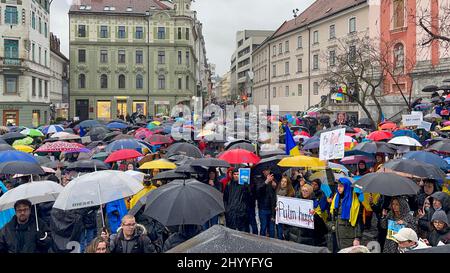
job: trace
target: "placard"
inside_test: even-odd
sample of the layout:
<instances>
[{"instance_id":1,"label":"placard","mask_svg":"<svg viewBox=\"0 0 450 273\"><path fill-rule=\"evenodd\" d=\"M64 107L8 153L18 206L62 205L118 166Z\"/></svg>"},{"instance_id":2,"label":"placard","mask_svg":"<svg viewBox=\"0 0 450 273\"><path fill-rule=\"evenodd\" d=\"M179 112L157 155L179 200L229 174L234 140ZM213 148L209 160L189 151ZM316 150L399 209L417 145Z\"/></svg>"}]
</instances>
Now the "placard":
<instances>
[{"instance_id":1,"label":"placard","mask_svg":"<svg viewBox=\"0 0 450 273\"><path fill-rule=\"evenodd\" d=\"M426 131L430 131L431 129L432 123L424 121L422 121L420 125L419 124L418 129L425 129Z\"/></svg>"},{"instance_id":2,"label":"placard","mask_svg":"<svg viewBox=\"0 0 450 273\"><path fill-rule=\"evenodd\" d=\"M250 168L240 168L239 171L239 184L242 185L246 184L250 184Z\"/></svg>"},{"instance_id":3,"label":"placard","mask_svg":"<svg viewBox=\"0 0 450 273\"><path fill-rule=\"evenodd\" d=\"M345 134L345 128L344 128L322 133L321 132L320 138L319 155L319 159L321 160L340 159L344 157L345 149L344 150Z\"/></svg>"},{"instance_id":4,"label":"placard","mask_svg":"<svg viewBox=\"0 0 450 273\"><path fill-rule=\"evenodd\" d=\"M397 242L397 240L392 236L396 234L401 230L399 229L401 229L405 227L405 225L401 225L396 223L396 221L390 220L388 220L388 226L387 235L387 239L393 240Z\"/></svg>"},{"instance_id":5,"label":"placard","mask_svg":"<svg viewBox=\"0 0 450 273\"><path fill-rule=\"evenodd\" d=\"M423 120L422 121L422 116L418 115L402 115L402 122L404 126L419 126Z\"/></svg>"},{"instance_id":6,"label":"placard","mask_svg":"<svg viewBox=\"0 0 450 273\"><path fill-rule=\"evenodd\" d=\"M276 224L285 224L299 227L303 228L314 229L314 209L313 200L310 200L295 198L281 196L277 196L276 217Z\"/></svg>"}]
</instances>

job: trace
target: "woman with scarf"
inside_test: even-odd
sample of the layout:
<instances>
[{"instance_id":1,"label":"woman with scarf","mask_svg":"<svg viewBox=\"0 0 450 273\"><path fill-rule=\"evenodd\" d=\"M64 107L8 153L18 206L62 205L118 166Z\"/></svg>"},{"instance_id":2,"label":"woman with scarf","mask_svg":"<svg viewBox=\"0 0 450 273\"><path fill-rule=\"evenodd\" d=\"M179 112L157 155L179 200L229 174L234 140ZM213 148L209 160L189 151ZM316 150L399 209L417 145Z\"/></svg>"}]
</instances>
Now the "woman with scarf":
<instances>
[{"instance_id":1,"label":"woman with scarf","mask_svg":"<svg viewBox=\"0 0 450 273\"><path fill-rule=\"evenodd\" d=\"M276 192L277 196L294 197L295 195L295 191L292 185L291 181L287 176L283 176L280 182L277 186ZM276 226L278 239L283 240L284 236L283 232L284 228L284 224L277 224Z\"/></svg>"},{"instance_id":2,"label":"woman with scarf","mask_svg":"<svg viewBox=\"0 0 450 273\"><path fill-rule=\"evenodd\" d=\"M362 237L361 229L358 225L358 218L360 207L360 202L357 196L353 191L351 181L347 178L340 178L338 181L337 191L332 200L330 211L332 216L332 223L331 230L334 234L336 238L333 249L335 251L349 247L359 245Z\"/></svg>"},{"instance_id":3,"label":"woman with scarf","mask_svg":"<svg viewBox=\"0 0 450 273\"><path fill-rule=\"evenodd\" d=\"M387 235L383 250L383 253L398 253L398 244L392 236L392 234L390 231L390 227L394 226L399 229L404 228L410 228L417 232L417 226L415 218L410 214L410 208L407 201L402 197L395 197L391 199L390 207L390 211L383 210L383 216L381 222L381 227L384 229L388 229Z\"/></svg>"},{"instance_id":4,"label":"woman with scarf","mask_svg":"<svg viewBox=\"0 0 450 273\"><path fill-rule=\"evenodd\" d=\"M359 161L356 175L358 176L362 176L368 173L370 173L370 169L366 167L368 166L367 165L365 161L361 160L362 161Z\"/></svg>"}]
</instances>

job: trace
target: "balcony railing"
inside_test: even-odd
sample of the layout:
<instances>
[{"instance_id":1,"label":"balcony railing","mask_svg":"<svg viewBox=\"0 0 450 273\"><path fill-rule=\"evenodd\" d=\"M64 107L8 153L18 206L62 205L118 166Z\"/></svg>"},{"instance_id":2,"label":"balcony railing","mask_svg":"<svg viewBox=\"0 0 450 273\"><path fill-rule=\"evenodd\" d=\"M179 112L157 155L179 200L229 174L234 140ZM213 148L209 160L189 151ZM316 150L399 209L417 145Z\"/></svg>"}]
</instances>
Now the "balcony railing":
<instances>
[{"instance_id":1,"label":"balcony railing","mask_svg":"<svg viewBox=\"0 0 450 273\"><path fill-rule=\"evenodd\" d=\"M22 60L18 58L3 58L3 65L6 66L21 66L22 62Z\"/></svg>"}]
</instances>

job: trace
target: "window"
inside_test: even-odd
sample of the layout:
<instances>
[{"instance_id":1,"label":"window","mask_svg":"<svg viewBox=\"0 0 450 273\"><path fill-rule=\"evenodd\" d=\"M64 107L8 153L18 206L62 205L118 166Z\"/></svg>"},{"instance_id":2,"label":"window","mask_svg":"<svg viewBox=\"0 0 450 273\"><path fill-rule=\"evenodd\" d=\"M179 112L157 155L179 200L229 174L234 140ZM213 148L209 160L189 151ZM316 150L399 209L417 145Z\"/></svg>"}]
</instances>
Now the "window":
<instances>
[{"instance_id":1,"label":"window","mask_svg":"<svg viewBox=\"0 0 450 273\"><path fill-rule=\"evenodd\" d=\"M86 37L86 26L84 25L79 25L78 28L78 37Z\"/></svg>"},{"instance_id":2,"label":"window","mask_svg":"<svg viewBox=\"0 0 450 273\"><path fill-rule=\"evenodd\" d=\"M349 57L349 62L351 63L355 62L356 58L356 47L357 46L353 45L349 47L349 54L348 59Z\"/></svg>"},{"instance_id":3,"label":"window","mask_svg":"<svg viewBox=\"0 0 450 273\"><path fill-rule=\"evenodd\" d=\"M18 23L18 14L17 7L13 6L6 6L5 13L5 24L17 25Z\"/></svg>"},{"instance_id":4,"label":"window","mask_svg":"<svg viewBox=\"0 0 450 273\"><path fill-rule=\"evenodd\" d=\"M108 61L108 51L106 50L101 50L100 53L100 63L107 63Z\"/></svg>"},{"instance_id":5,"label":"window","mask_svg":"<svg viewBox=\"0 0 450 273\"><path fill-rule=\"evenodd\" d=\"M182 63L182 51L178 51L178 64L181 65Z\"/></svg>"},{"instance_id":6,"label":"window","mask_svg":"<svg viewBox=\"0 0 450 273\"><path fill-rule=\"evenodd\" d=\"M297 72L302 72L302 59L298 59L297 62Z\"/></svg>"},{"instance_id":7,"label":"window","mask_svg":"<svg viewBox=\"0 0 450 273\"><path fill-rule=\"evenodd\" d=\"M143 64L143 51L141 50L137 50L136 53L136 64Z\"/></svg>"},{"instance_id":8,"label":"window","mask_svg":"<svg viewBox=\"0 0 450 273\"><path fill-rule=\"evenodd\" d=\"M124 89L125 87L125 75L121 74L120 76L119 74L118 83L118 88L120 89Z\"/></svg>"},{"instance_id":9,"label":"window","mask_svg":"<svg viewBox=\"0 0 450 273\"><path fill-rule=\"evenodd\" d=\"M47 98L48 96L48 81L44 81L44 87L45 85L44 92L44 97Z\"/></svg>"},{"instance_id":10,"label":"window","mask_svg":"<svg viewBox=\"0 0 450 273\"><path fill-rule=\"evenodd\" d=\"M44 65L47 66L47 50L45 50L44 53Z\"/></svg>"},{"instance_id":11,"label":"window","mask_svg":"<svg viewBox=\"0 0 450 273\"><path fill-rule=\"evenodd\" d=\"M289 41L285 41L285 52L289 52Z\"/></svg>"},{"instance_id":12,"label":"window","mask_svg":"<svg viewBox=\"0 0 450 273\"><path fill-rule=\"evenodd\" d=\"M97 118L100 119L110 119L111 117L111 102L109 101L97 101Z\"/></svg>"},{"instance_id":13,"label":"window","mask_svg":"<svg viewBox=\"0 0 450 273\"><path fill-rule=\"evenodd\" d=\"M181 90L182 88L182 78L178 78L178 90Z\"/></svg>"},{"instance_id":14,"label":"window","mask_svg":"<svg viewBox=\"0 0 450 273\"><path fill-rule=\"evenodd\" d=\"M38 52L39 56L38 54L39 64L42 64L42 49L43 48L39 47Z\"/></svg>"},{"instance_id":15,"label":"window","mask_svg":"<svg viewBox=\"0 0 450 273\"><path fill-rule=\"evenodd\" d=\"M143 89L143 76L139 74L137 75L136 76L136 89Z\"/></svg>"},{"instance_id":16,"label":"window","mask_svg":"<svg viewBox=\"0 0 450 273\"><path fill-rule=\"evenodd\" d=\"M329 53L329 66L335 66L336 60L336 54L335 50L331 50Z\"/></svg>"},{"instance_id":17,"label":"window","mask_svg":"<svg viewBox=\"0 0 450 273\"><path fill-rule=\"evenodd\" d=\"M126 61L126 55L125 50L119 50L118 53L118 62L121 63L125 63Z\"/></svg>"},{"instance_id":18,"label":"window","mask_svg":"<svg viewBox=\"0 0 450 273\"><path fill-rule=\"evenodd\" d=\"M35 12L32 12L32 28L35 29L36 29L36 23Z\"/></svg>"},{"instance_id":19,"label":"window","mask_svg":"<svg viewBox=\"0 0 450 273\"><path fill-rule=\"evenodd\" d=\"M298 84L298 96L302 96L302 84Z\"/></svg>"},{"instance_id":20,"label":"window","mask_svg":"<svg viewBox=\"0 0 450 273\"><path fill-rule=\"evenodd\" d=\"M106 26L101 26L100 29L100 38L108 38L108 27Z\"/></svg>"},{"instance_id":21,"label":"window","mask_svg":"<svg viewBox=\"0 0 450 273\"><path fill-rule=\"evenodd\" d=\"M302 36L298 36L297 41L297 48L302 48Z\"/></svg>"},{"instance_id":22,"label":"window","mask_svg":"<svg viewBox=\"0 0 450 273\"><path fill-rule=\"evenodd\" d=\"M398 74L403 74L404 72L404 48L403 44L399 43L397 43L394 47L394 53L393 51L394 61L394 65L395 73Z\"/></svg>"},{"instance_id":23,"label":"window","mask_svg":"<svg viewBox=\"0 0 450 273\"><path fill-rule=\"evenodd\" d=\"M34 76L32 79L32 96L36 96L36 79Z\"/></svg>"},{"instance_id":24,"label":"window","mask_svg":"<svg viewBox=\"0 0 450 273\"><path fill-rule=\"evenodd\" d=\"M282 52L282 43L279 43L278 48L278 54L282 54L283 50Z\"/></svg>"},{"instance_id":25,"label":"window","mask_svg":"<svg viewBox=\"0 0 450 273\"><path fill-rule=\"evenodd\" d=\"M39 17L38 24L38 29L39 33L42 33L42 21L41 17Z\"/></svg>"},{"instance_id":26,"label":"window","mask_svg":"<svg viewBox=\"0 0 450 273\"><path fill-rule=\"evenodd\" d=\"M17 40L4 39L4 51L5 57L4 64L20 64L19 59L19 41Z\"/></svg>"},{"instance_id":27,"label":"window","mask_svg":"<svg viewBox=\"0 0 450 273\"><path fill-rule=\"evenodd\" d=\"M349 23L349 33L353 33L356 32L356 18L354 17L352 18L350 18Z\"/></svg>"},{"instance_id":28,"label":"window","mask_svg":"<svg viewBox=\"0 0 450 273\"><path fill-rule=\"evenodd\" d=\"M186 28L186 40L189 40L189 28Z\"/></svg>"},{"instance_id":29,"label":"window","mask_svg":"<svg viewBox=\"0 0 450 273\"><path fill-rule=\"evenodd\" d=\"M289 97L289 86L285 86L285 96L288 97Z\"/></svg>"},{"instance_id":30,"label":"window","mask_svg":"<svg viewBox=\"0 0 450 273\"><path fill-rule=\"evenodd\" d=\"M276 77L276 65L273 65L272 70L273 68L273 77Z\"/></svg>"},{"instance_id":31,"label":"window","mask_svg":"<svg viewBox=\"0 0 450 273\"><path fill-rule=\"evenodd\" d=\"M34 63L36 59L35 58L35 45L33 42L32 47L32 60Z\"/></svg>"},{"instance_id":32,"label":"window","mask_svg":"<svg viewBox=\"0 0 450 273\"><path fill-rule=\"evenodd\" d=\"M158 78L158 89L165 89L165 76L163 75L159 75Z\"/></svg>"},{"instance_id":33,"label":"window","mask_svg":"<svg viewBox=\"0 0 450 273\"><path fill-rule=\"evenodd\" d=\"M140 26L136 27L135 35L135 39L143 39L143 27L138 27Z\"/></svg>"},{"instance_id":34,"label":"window","mask_svg":"<svg viewBox=\"0 0 450 273\"><path fill-rule=\"evenodd\" d=\"M79 89L83 89L86 88L86 78L85 74L80 74L78 78L78 87Z\"/></svg>"},{"instance_id":35,"label":"window","mask_svg":"<svg viewBox=\"0 0 450 273\"><path fill-rule=\"evenodd\" d=\"M188 51L186 53L186 64L189 68L190 62L190 55Z\"/></svg>"},{"instance_id":36,"label":"window","mask_svg":"<svg viewBox=\"0 0 450 273\"><path fill-rule=\"evenodd\" d=\"M108 76L106 74L102 74L100 78L100 86L103 90L104 89L108 88Z\"/></svg>"},{"instance_id":37,"label":"window","mask_svg":"<svg viewBox=\"0 0 450 273\"><path fill-rule=\"evenodd\" d=\"M404 26L405 17L404 6L404 0L394 0L393 3L393 25L394 29L396 28L400 28Z\"/></svg>"},{"instance_id":38,"label":"window","mask_svg":"<svg viewBox=\"0 0 450 273\"><path fill-rule=\"evenodd\" d=\"M289 62L285 62L285 73L286 75L289 74Z\"/></svg>"},{"instance_id":39,"label":"window","mask_svg":"<svg viewBox=\"0 0 450 273\"><path fill-rule=\"evenodd\" d=\"M318 44L319 42L319 35L318 31L314 31L313 34L313 44Z\"/></svg>"},{"instance_id":40,"label":"window","mask_svg":"<svg viewBox=\"0 0 450 273\"><path fill-rule=\"evenodd\" d=\"M40 110L32 110L32 125L35 127L39 126L40 120Z\"/></svg>"},{"instance_id":41,"label":"window","mask_svg":"<svg viewBox=\"0 0 450 273\"><path fill-rule=\"evenodd\" d=\"M84 49L79 49L78 52L78 62L81 63L85 63L86 61L86 50Z\"/></svg>"},{"instance_id":42,"label":"window","mask_svg":"<svg viewBox=\"0 0 450 273\"><path fill-rule=\"evenodd\" d=\"M276 96L276 91L277 93L276 88L277 87L273 87L273 98L277 97Z\"/></svg>"},{"instance_id":43,"label":"window","mask_svg":"<svg viewBox=\"0 0 450 273\"><path fill-rule=\"evenodd\" d=\"M126 37L126 33L125 26L119 26L118 29L118 38L121 39L125 39Z\"/></svg>"},{"instance_id":44,"label":"window","mask_svg":"<svg viewBox=\"0 0 450 273\"><path fill-rule=\"evenodd\" d=\"M158 39L165 39L165 27L158 27Z\"/></svg>"},{"instance_id":45,"label":"window","mask_svg":"<svg viewBox=\"0 0 450 273\"><path fill-rule=\"evenodd\" d=\"M276 56L276 45L273 45L273 56Z\"/></svg>"},{"instance_id":46,"label":"window","mask_svg":"<svg viewBox=\"0 0 450 273\"><path fill-rule=\"evenodd\" d=\"M319 84L318 82L314 82L313 85L313 95L318 95L319 93Z\"/></svg>"},{"instance_id":47,"label":"window","mask_svg":"<svg viewBox=\"0 0 450 273\"><path fill-rule=\"evenodd\" d=\"M319 65L318 56L316 53L314 56L313 54L313 70L315 70L319 69Z\"/></svg>"},{"instance_id":48,"label":"window","mask_svg":"<svg viewBox=\"0 0 450 273\"><path fill-rule=\"evenodd\" d=\"M133 101L133 112L136 112L141 113L145 115L147 112L146 106L146 102L144 101Z\"/></svg>"},{"instance_id":49,"label":"window","mask_svg":"<svg viewBox=\"0 0 450 273\"><path fill-rule=\"evenodd\" d=\"M42 81L43 80L39 79L39 87L38 85L39 89L39 97L42 97Z\"/></svg>"},{"instance_id":50,"label":"window","mask_svg":"<svg viewBox=\"0 0 450 273\"><path fill-rule=\"evenodd\" d=\"M48 35L47 28L47 24L45 21L44 26L44 35L47 39Z\"/></svg>"},{"instance_id":51,"label":"window","mask_svg":"<svg viewBox=\"0 0 450 273\"><path fill-rule=\"evenodd\" d=\"M5 85L5 89L4 89L6 94L13 94L17 93L18 89L18 77L13 75L4 75Z\"/></svg>"},{"instance_id":52,"label":"window","mask_svg":"<svg viewBox=\"0 0 450 273\"><path fill-rule=\"evenodd\" d=\"M158 51L158 64L165 64L165 51Z\"/></svg>"},{"instance_id":53,"label":"window","mask_svg":"<svg viewBox=\"0 0 450 273\"><path fill-rule=\"evenodd\" d=\"M178 39L181 40L182 38L182 29L180 26L178 29L178 34L177 32L178 36Z\"/></svg>"},{"instance_id":54,"label":"window","mask_svg":"<svg viewBox=\"0 0 450 273\"><path fill-rule=\"evenodd\" d=\"M335 25L331 25L329 28L329 39L333 39L336 38L335 29Z\"/></svg>"},{"instance_id":55,"label":"window","mask_svg":"<svg viewBox=\"0 0 450 273\"><path fill-rule=\"evenodd\" d=\"M186 89L189 89L189 76L186 76Z\"/></svg>"}]
</instances>

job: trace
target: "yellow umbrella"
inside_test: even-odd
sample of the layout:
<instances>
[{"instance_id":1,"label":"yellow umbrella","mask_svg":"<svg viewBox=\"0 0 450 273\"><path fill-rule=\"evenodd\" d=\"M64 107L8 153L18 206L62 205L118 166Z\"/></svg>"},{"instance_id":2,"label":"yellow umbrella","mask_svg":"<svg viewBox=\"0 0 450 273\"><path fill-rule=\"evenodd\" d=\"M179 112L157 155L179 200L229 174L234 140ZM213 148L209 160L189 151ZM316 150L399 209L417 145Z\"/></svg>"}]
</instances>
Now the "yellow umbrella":
<instances>
[{"instance_id":1,"label":"yellow umbrella","mask_svg":"<svg viewBox=\"0 0 450 273\"><path fill-rule=\"evenodd\" d=\"M161 124L161 122L157 121L153 121L150 123L156 124L154 125L160 126Z\"/></svg>"},{"instance_id":2,"label":"yellow umbrella","mask_svg":"<svg viewBox=\"0 0 450 273\"><path fill-rule=\"evenodd\" d=\"M296 167L313 168L317 168L326 167L326 162L322 161L317 158L300 155L301 156L287 157L282 159L278 164L278 166L285 167Z\"/></svg>"},{"instance_id":3,"label":"yellow umbrella","mask_svg":"<svg viewBox=\"0 0 450 273\"><path fill-rule=\"evenodd\" d=\"M164 159L158 159L160 160L156 160L149 162L144 163L143 165L138 168L140 169L146 170L153 169L175 169L177 166L173 163Z\"/></svg>"},{"instance_id":4,"label":"yellow umbrella","mask_svg":"<svg viewBox=\"0 0 450 273\"><path fill-rule=\"evenodd\" d=\"M447 126L441 129L439 130L442 131L450 131L450 126Z\"/></svg>"},{"instance_id":5,"label":"yellow umbrella","mask_svg":"<svg viewBox=\"0 0 450 273\"><path fill-rule=\"evenodd\" d=\"M32 147L24 145L17 145L13 146L13 148L19 151L25 152L27 153L31 153L35 150Z\"/></svg>"}]
</instances>

